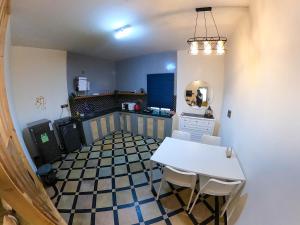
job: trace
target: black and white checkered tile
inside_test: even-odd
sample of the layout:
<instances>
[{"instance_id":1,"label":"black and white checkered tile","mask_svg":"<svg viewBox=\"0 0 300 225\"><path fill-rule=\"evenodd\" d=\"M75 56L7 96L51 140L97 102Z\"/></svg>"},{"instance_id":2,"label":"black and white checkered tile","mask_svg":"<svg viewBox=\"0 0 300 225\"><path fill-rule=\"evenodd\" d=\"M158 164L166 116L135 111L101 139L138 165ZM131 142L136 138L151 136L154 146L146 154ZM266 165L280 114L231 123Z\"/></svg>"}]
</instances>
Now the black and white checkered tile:
<instances>
[{"instance_id":1,"label":"black and white checkered tile","mask_svg":"<svg viewBox=\"0 0 300 225\"><path fill-rule=\"evenodd\" d=\"M58 169L58 175L59 181L56 185L59 190L59 195L52 200L59 211L69 224L92 224L101 225L118 224L122 225L133 224L201 224L201 225L222 223L227 220L218 216L220 206L223 201L218 198L206 196L202 197L196 205L191 216L185 210L190 192L190 190L184 188L176 187L170 184L165 184L162 190L160 199L156 202L155 198L161 176L160 170L158 166L154 167L154 184L151 192L148 184L149 178L149 167L150 163L149 159L158 147L160 142L153 139L146 139L141 136L133 136L129 133L117 132L108 136L91 147L85 147L80 151L73 152L65 156L64 160L54 163L54 167Z\"/></svg>"}]
</instances>

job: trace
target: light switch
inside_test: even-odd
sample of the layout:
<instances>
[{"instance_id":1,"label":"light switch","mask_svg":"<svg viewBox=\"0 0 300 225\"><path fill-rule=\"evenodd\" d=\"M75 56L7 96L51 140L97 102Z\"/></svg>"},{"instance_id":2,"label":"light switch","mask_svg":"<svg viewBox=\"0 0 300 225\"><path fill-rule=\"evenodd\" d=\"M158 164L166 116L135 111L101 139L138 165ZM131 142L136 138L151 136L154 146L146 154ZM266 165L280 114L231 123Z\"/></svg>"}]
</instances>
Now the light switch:
<instances>
[{"instance_id":1,"label":"light switch","mask_svg":"<svg viewBox=\"0 0 300 225\"><path fill-rule=\"evenodd\" d=\"M231 114L232 114L231 110L228 110L227 115L228 118L231 118Z\"/></svg>"}]
</instances>

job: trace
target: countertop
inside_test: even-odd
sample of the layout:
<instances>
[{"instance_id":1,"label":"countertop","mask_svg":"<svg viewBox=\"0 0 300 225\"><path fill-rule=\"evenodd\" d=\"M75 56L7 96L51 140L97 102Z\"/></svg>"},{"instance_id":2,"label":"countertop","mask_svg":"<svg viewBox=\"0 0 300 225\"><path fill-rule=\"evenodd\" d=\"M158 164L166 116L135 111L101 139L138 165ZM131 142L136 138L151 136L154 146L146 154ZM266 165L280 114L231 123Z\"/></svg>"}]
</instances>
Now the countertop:
<instances>
[{"instance_id":1,"label":"countertop","mask_svg":"<svg viewBox=\"0 0 300 225\"><path fill-rule=\"evenodd\" d=\"M212 117L206 117L205 115L190 113L182 113L181 116L194 117L206 119L210 119L214 120L216 118Z\"/></svg>"},{"instance_id":2,"label":"countertop","mask_svg":"<svg viewBox=\"0 0 300 225\"><path fill-rule=\"evenodd\" d=\"M119 107L114 107L116 108L113 108L105 110L92 112L84 115L85 116L80 117L80 121L84 121L92 119L98 117L115 112L133 113L135 114L151 116L158 117L167 118L171 118L174 116L170 114L171 115L154 114L151 112L146 112L142 111L138 112L134 111L123 110Z\"/></svg>"},{"instance_id":3,"label":"countertop","mask_svg":"<svg viewBox=\"0 0 300 225\"><path fill-rule=\"evenodd\" d=\"M142 115L154 116L155 117L171 118L174 116L171 114L160 114L162 113L156 114L151 113L153 112L148 112L140 111L138 112L134 111L130 111L120 110L120 112L131 113Z\"/></svg>"}]
</instances>

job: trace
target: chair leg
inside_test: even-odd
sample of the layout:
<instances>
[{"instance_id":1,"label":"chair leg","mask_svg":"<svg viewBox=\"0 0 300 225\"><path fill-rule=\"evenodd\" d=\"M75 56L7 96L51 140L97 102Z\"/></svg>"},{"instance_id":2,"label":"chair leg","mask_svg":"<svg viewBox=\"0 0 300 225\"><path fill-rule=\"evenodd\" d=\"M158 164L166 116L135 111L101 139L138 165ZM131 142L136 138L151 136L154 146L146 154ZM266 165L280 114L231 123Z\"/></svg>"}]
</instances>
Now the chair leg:
<instances>
[{"instance_id":1,"label":"chair leg","mask_svg":"<svg viewBox=\"0 0 300 225\"><path fill-rule=\"evenodd\" d=\"M161 192L162 185L164 181L164 179L162 178L160 183L157 195L156 200L158 200L160 195L160 190Z\"/></svg>"},{"instance_id":2,"label":"chair leg","mask_svg":"<svg viewBox=\"0 0 300 225\"><path fill-rule=\"evenodd\" d=\"M229 195L227 200L225 204L222 209L221 216L225 216L224 215L228 207L237 196L239 192L239 190L240 192L244 184L245 183L243 183L241 184Z\"/></svg>"},{"instance_id":3,"label":"chair leg","mask_svg":"<svg viewBox=\"0 0 300 225\"><path fill-rule=\"evenodd\" d=\"M194 187L191 192L190 198L188 203L186 211L187 210L188 212L191 202L195 189Z\"/></svg>"},{"instance_id":4,"label":"chair leg","mask_svg":"<svg viewBox=\"0 0 300 225\"><path fill-rule=\"evenodd\" d=\"M55 193L54 194L52 197L49 198L54 199L59 193L58 189L55 184L53 185L52 186L52 187Z\"/></svg>"},{"instance_id":5,"label":"chair leg","mask_svg":"<svg viewBox=\"0 0 300 225\"><path fill-rule=\"evenodd\" d=\"M160 166L159 164L161 173L163 173L163 169L164 167L161 163Z\"/></svg>"},{"instance_id":6,"label":"chair leg","mask_svg":"<svg viewBox=\"0 0 300 225\"><path fill-rule=\"evenodd\" d=\"M195 199L191 208L190 209L189 213L190 215L199 197L200 193L200 191L199 191Z\"/></svg>"},{"instance_id":7,"label":"chair leg","mask_svg":"<svg viewBox=\"0 0 300 225\"><path fill-rule=\"evenodd\" d=\"M232 196L229 196L229 197L226 201L223 207L222 208L221 217L223 217L228 207L232 200Z\"/></svg>"}]
</instances>

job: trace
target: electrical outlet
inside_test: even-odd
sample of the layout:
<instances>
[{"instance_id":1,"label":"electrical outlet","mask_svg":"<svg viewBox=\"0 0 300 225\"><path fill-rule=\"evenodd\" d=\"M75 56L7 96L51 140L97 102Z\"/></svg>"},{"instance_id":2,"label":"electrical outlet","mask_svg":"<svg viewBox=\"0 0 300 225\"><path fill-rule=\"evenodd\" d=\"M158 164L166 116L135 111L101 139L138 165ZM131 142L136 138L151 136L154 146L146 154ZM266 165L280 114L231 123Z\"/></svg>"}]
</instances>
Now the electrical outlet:
<instances>
[{"instance_id":1,"label":"electrical outlet","mask_svg":"<svg viewBox=\"0 0 300 225\"><path fill-rule=\"evenodd\" d=\"M68 104L65 104L61 105L62 110L63 108L67 108L68 106Z\"/></svg>"},{"instance_id":2,"label":"electrical outlet","mask_svg":"<svg viewBox=\"0 0 300 225\"><path fill-rule=\"evenodd\" d=\"M228 110L227 115L228 118L231 118L232 111L230 110Z\"/></svg>"}]
</instances>

